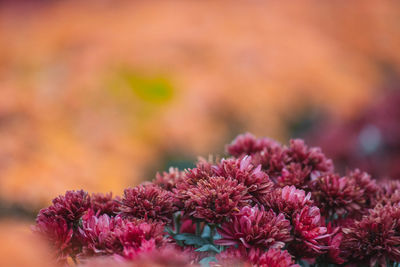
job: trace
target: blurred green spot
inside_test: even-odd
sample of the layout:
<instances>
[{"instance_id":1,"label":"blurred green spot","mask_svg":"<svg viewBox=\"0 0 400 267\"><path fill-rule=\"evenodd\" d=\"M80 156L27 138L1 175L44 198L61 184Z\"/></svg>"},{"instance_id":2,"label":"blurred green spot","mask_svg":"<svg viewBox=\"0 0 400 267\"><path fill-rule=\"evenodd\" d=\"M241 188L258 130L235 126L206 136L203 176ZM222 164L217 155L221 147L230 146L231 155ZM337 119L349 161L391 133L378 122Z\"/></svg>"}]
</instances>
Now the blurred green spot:
<instances>
[{"instance_id":1,"label":"blurred green spot","mask_svg":"<svg viewBox=\"0 0 400 267\"><path fill-rule=\"evenodd\" d=\"M157 104L168 102L173 96L174 90L172 85L169 80L164 77L150 77L140 76L131 72L125 71L121 73L121 77L124 84L129 87L136 96L140 99L147 102L154 103L159 103Z\"/></svg>"}]
</instances>

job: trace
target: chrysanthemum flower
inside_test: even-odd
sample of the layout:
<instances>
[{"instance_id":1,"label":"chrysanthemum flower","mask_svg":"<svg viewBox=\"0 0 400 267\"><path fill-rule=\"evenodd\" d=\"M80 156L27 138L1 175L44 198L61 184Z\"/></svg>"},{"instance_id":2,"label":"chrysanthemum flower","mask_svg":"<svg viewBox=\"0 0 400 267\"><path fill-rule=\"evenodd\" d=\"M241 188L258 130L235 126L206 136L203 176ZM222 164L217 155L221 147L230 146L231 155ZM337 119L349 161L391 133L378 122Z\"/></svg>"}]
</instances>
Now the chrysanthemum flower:
<instances>
[{"instance_id":1,"label":"chrysanthemum flower","mask_svg":"<svg viewBox=\"0 0 400 267\"><path fill-rule=\"evenodd\" d=\"M300 210L305 206L313 205L313 201L311 199L311 193L307 193L303 190L298 189L294 186L286 186L282 188L277 188L272 192L265 197L263 202L265 203L264 205L272 209L276 212L285 214L286 218L291 219L292 215L297 212L302 211Z\"/></svg>"},{"instance_id":2,"label":"chrysanthemum flower","mask_svg":"<svg viewBox=\"0 0 400 267\"><path fill-rule=\"evenodd\" d=\"M285 164L281 171L281 174L276 177L276 181L280 186L293 185L298 188L307 189L308 187L308 183L315 178L323 174L329 173L333 171L333 164L331 160L327 158L321 151L320 148L314 147L308 148L302 139L294 139L290 141L290 146L285 148L283 160Z\"/></svg>"},{"instance_id":3,"label":"chrysanthemum flower","mask_svg":"<svg viewBox=\"0 0 400 267\"><path fill-rule=\"evenodd\" d=\"M120 208L120 199L118 196L114 198L113 199L112 193L104 194L98 193L96 193L91 195L90 204L91 202L91 208L97 216L98 215L107 214L111 216L115 215L119 212Z\"/></svg>"},{"instance_id":4,"label":"chrysanthemum flower","mask_svg":"<svg viewBox=\"0 0 400 267\"><path fill-rule=\"evenodd\" d=\"M54 216L59 216L65 219L69 223L76 223L89 208L90 206L90 197L88 193L82 190L78 191L67 191L64 196L60 196L56 198L52 201L52 206L48 207L46 213L52 214Z\"/></svg>"},{"instance_id":5,"label":"chrysanthemum flower","mask_svg":"<svg viewBox=\"0 0 400 267\"><path fill-rule=\"evenodd\" d=\"M223 160L217 165L213 166L213 170L215 175L224 177L234 179L246 186L248 192L252 197L253 201L256 203L260 203L263 198L272 190L273 184L270 180L267 174L261 170L261 164L255 167L251 164L252 160L250 156L246 156L241 159L229 159Z\"/></svg>"},{"instance_id":6,"label":"chrysanthemum flower","mask_svg":"<svg viewBox=\"0 0 400 267\"><path fill-rule=\"evenodd\" d=\"M232 267L230 266L245 267L255 266L262 267L301 267L295 263L291 255L287 251L278 249L274 249L272 248L266 251L258 249L251 249L248 251L242 247L237 248L231 247L216 256L217 260L218 261L212 264L213 267Z\"/></svg>"},{"instance_id":7,"label":"chrysanthemum flower","mask_svg":"<svg viewBox=\"0 0 400 267\"><path fill-rule=\"evenodd\" d=\"M74 231L68 224L64 218L60 217L48 217L47 214L41 214L39 220L38 218L37 223L33 230L38 233L47 240L50 245L56 253L56 257L58 261L65 261L68 256L75 254L75 249L72 242Z\"/></svg>"},{"instance_id":8,"label":"chrysanthemum flower","mask_svg":"<svg viewBox=\"0 0 400 267\"><path fill-rule=\"evenodd\" d=\"M391 180L389 181L385 181L380 183L379 186L379 190L377 194L376 201L382 205L391 204L395 204L400 203L400 181L396 180Z\"/></svg>"},{"instance_id":9,"label":"chrysanthemum flower","mask_svg":"<svg viewBox=\"0 0 400 267\"><path fill-rule=\"evenodd\" d=\"M373 266L377 264L380 266L385 266L389 261L400 262L400 208L398 204L394 205L385 205L387 206L378 205L373 209L359 221L354 221L353 224L347 226L342 229L344 234L342 243L341 244L342 256L349 261L366 265Z\"/></svg>"},{"instance_id":10,"label":"chrysanthemum flower","mask_svg":"<svg viewBox=\"0 0 400 267\"><path fill-rule=\"evenodd\" d=\"M157 185L166 190L171 191L175 188L176 188L176 184L182 180L185 173L181 171L177 168L170 167L168 172L158 173L157 172L156 177L153 181L154 184Z\"/></svg>"},{"instance_id":11,"label":"chrysanthemum flower","mask_svg":"<svg viewBox=\"0 0 400 267\"><path fill-rule=\"evenodd\" d=\"M289 222L282 213L276 215L272 210L266 211L262 208L245 206L237 213L233 215L231 221L223 223L221 227L218 231L222 237L222 238L216 241L217 244L229 246L238 245L248 248L259 248L263 249L274 248L281 248L288 242L292 240L290 233L291 227Z\"/></svg>"},{"instance_id":12,"label":"chrysanthemum flower","mask_svg":"<svg viewBox=\"0 0 400 267\"><path fill-rule=\"evenodd\" d=\"M341 177L336 174L330 174L318 178L310 184L310 188L312 191L313 198L316 202L322 213L330 219L334 215L343 216L348 214L352 214L360 211L367 206L366 200L368 196L366 195L364 189L357 182L354 178L345 176Z\"/></svg>"},{"instance_id":13,"label":"chrysanthemum flower","mask_svg":"<svg viewBox=\"0 0 400 267\"><path fill-rule=\"evenodd\" d=\"M235 180L229 178L219 177L212 177L207 180L200 180L196 186L189 189L185 194L189 197L185 202L185 213L195 218L202 219L210 223L217 224L226 221L231 214L235 212L248 203L250 197L247 193L246 187Z\"/></svg>"},{"instance_id":14,"label":"chrysanthemum flower","mask_svg":"<svg viewBox=\"0 0 400 267\"><path fill-rule=\"evenodd\" d=\"M227 152L231 155L235 157L240 158L249 155L252 157L252 164L256 166L261 164L263 169L269 174L272 174L282 169L284 165L283 157L284 155L282 146L277 142L271 139L267 138L257 138L249 133L245 133L247 134L237 136L235 140L231 144L227 146Z\"/></svg>"},{"instance_id":15,"label":"chrysanthemum flower","mask_svg":"<svg viewBox=\"0 0 400 267\"><path fill-rule=\"evenodd\" d=\"M140 185L133 188L129 188L125 190L120 209L122 217L130 217L140 219L149 219L151 220L169 223L172 221L173 214L177 209L174 205L174 196L171 192L164 190L157 186L153 184L147 184L145 185Z\"/></svg>"},{"instance_id":16,"label":"chrysanthemum flower","mask_svg":"<svg viewBox=\"0 0 400 267\"><path fill-rule=\"evenodd\" d=\"M316 255L323 254L327 248L320 240L327 237L327 228L322 225L320 211L318 207L312 206L305 206L300 212L294 215L292 219L292 223L294 228L294 241L289 244L289 249L290 253L297 257L315 257Z\"/></svg>"},{"instance_id":17,"label":"chrysanthemum flower","mask_svg":"<svg viewBox=\"0 0 400 267\"><path fill-rule=\"evenodd\" d=\"M131 260L141 253L148 252L166 243L164 236L163 225L156 223L149 223L138 221L128 221L119 216L114 217L110 217L106 214L96 217L91 210L89 213L83 217L81 229L79 227L80 236L83 246L80 256L81 257L109 255L119 255Z\"/></svg>"},{"instance_id":18,"label":"chrysanthemum flower","mask_svg":"<svg viewBox=\"0 0 400 267\"><path fill-rule=\"evenodd\" d=\"M331 223L330 222L327 226L327 235L325 238L321 239L321 241L327 248L327 252L319 257L319 262L331 263L336 264L342 264L346 261L341 257L341 253L340 246L343 238L343 234L341 231L340 227L333 227Z\"/></svg>"},{"instance_id":19,"label":"chrysanthemum flower","mask_svg":"<svg viewBox=\"0 0 400 267\"><path fill-rule=\"evenodd\" d=\"M120 216L114 217L110 217L109 215L105 214L98 216L98 217L94 215L93 211L89 211L88 215L85 215L82 221L82 225L79 229L80 237L82 239L83 247L81 257L93 256L110 255L121 253L123 249L123 246L116 231L119 228L123 228L124 224L123 220Z\"/></svg>"},{"instance_id":20,"label":"chrysanthemum flower","mask_svg":"<svg viewBox=\"0 0 400 267\"><path fill-rule=\"evenodd\" d=\"M269 249L268 251L260 255L257 261L253 261L253 263L260 267L300 267L299 265L294 263L294 260L293 260L291 255L285 250L273 249Z\"/></svg>"},{"instance_id":21,"label":"chrysanthemum flower","mask_svg":"<svg viewBox=\"0 0 400 267\"><path fill-rule=\"evenodd\" d=\"M67 191L64 196L60 196L54 199L51 206L40 211L36 219L36 225L34 230L42 235L46 239L48 240L50 245L54 247L57 257L61 261L66 259L68 253L71 256L75 256L76 252L81 248L79 242L76 238L75 233L80 219L90 206L90 198L87 192L82 190L80 191Z\"/></svg>"}]
</instances>

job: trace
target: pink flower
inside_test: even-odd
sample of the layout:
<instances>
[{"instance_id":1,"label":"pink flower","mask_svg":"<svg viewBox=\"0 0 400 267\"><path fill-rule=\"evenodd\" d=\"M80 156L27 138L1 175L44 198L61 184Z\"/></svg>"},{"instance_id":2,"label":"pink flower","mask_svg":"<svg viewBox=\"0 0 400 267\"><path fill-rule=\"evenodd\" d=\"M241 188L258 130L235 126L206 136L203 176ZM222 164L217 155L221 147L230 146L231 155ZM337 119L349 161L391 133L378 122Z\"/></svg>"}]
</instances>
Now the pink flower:
<instances>
[{"instance_id":1,"label":"pink flower","mask_svg":"<svg viewBox=\"0 0 400 267\"><path fill-rule=\"evenodd\" d=\"M36 219L36 225L33 230L38 233L46 239L48 240L50 245L55 248L55 252L59 261L64 261L68 255L74 257L77 252L80 248L80 244L76 237L76 230L80 219L90 206L90 197L85 191L81 190L82 191L67 191L64 196L60 196L54 199L51 206L40 211Z\"/></svg>"},{"instance_id":2,"label":"pink flower","mask_svg":"<svg viewBox=\"0 0 400 267\"><path fill-rule=\"evenodd\" d=\"M57 216L61 217L65 219L67 223L76 223L89 208L90 206L90 197L87 192L82 190L78 191L67 191L64 196L60 196L54 199L51 206L41 211L38 217L39 220L41 216L44 212L50 216Z\"/></svg>"},{"instance_id":3,"label":"pink flower","mask_svg":"<svg viewBox=\"0 0 400 267\"><path fill-rule=\"evenodd\" d=\"M69 226L64 218L58 217L47 217L47 215L42 214L38 220L37 218L37 225L32 229L46 239L50 245L55 251L57 260L61 262L66 260L69 255L75 254L75 249L72 242L72 238L74 233L73 228Z\"/></svg>"},{"instance_id":4,"label":"pink flower","mask_svg":"<svg viewBox=\"0 0 400 267\"><path fill-rule=\"evenodd\" d=\"M303 207L308 206L313 204L313 201L311 199L311 193L306 194L305 190L296 189L296 186L286 186L283 188L276 188L272 193L267 195L264 199L264 205L272 209L276 212L285 214L286 218L291 219L293 214L300 211Z\"/></svg>"},{"instance_id":5,"label":"pink flower","mask_svg":"<svg viewBox=\"0 0 400 267\"><path fill-rule=\"evenodd\" d=\"M245 185L249 194L252 196L254 202L258 203L272 190L273 184L270 180L267 174L261 170L261 165L254 167L251 162L252 162L252 158L250 156L246 156L241 159L232 159L222 160L217 166L213 166L213 170L216 176L220 176L237 180L239 182Z\"/></svg>"},{"instance_id":6,"label":"pink flower","mask_svg":"<svg viewBox=\"0 0 400 267\"><path fill-rule=\"evenodd\" d=\"M292 221L294 228L294 240L289 246L289 252L295 256L307 258L308 257L315 257L316 255L323 254L328 247L324 246L320 240L328 236L327 233L327 228L322 225L320 212L318 207L312 206L305 206L301 211L293 216Z\"/></svg>"},{"instance_id":7,"label":"pink flower","mask_svg":"<svg viewBox=\"0 0 400 267\"><path fill-rule=\"evenodd\" d=\"M124 217L128 217L140 219L149 219L151 220L169 223L172 221L173 214L177 209L174 204L174 195L170 192L162 189L155 185L151 184L144 185L140 185L133 188L126 189L124 192L124 196L122 200L121 208L121 215Z\"/></svg>"},{"instance_id":8,"label":"pink flower","mask_svg":"<svg viewBox=\"0 0 400 267\"><path fill-rule=\"evenodd\" d=\"M314 147L308 148L302 139L295 139L290 141L290 147L285 147L283 161L285 166L281 169L281 173L276 175L276 181L280 186L293 185L298 188L307 189L308 187L308 183L320 175L330 173L333 171L333 162L325 156L321 151L320 148Z\"/></svg>"},{"instance_id":9,"label":"pink flower","mask_svg":"<svg viewBox=\"0 0 400 267\"><path fill-rule=\"evenodd\" d=\"M185 194L189 197L185 202L185 213L197 219L203 219L207 222L217 224L226 221L231 214L237 211L242 207L247 204L250 196L247 193L246 187L235 180L222 177L212 177L207 180L200 180L196 187L191 187Z\"/></svg>"},{"instance_id":10,"label":"pink flower","mask_svg":"<svg viewBox=\"0 0 400 267\"><path fill-rule=\"evenodd\" d=\"M271 210L266 212L263 207L262 208L245 206L239 212L233 215L231 221L223 223L221 227L218 231L222 237L222 238L216 241L216 244L228 246L239 245L248 248L260 248L264 249L271 248L281 248L288 242L292 240L290 233L291 227L289 221L285 219L285 216L281 213L277 215Z\"/></svg>"},{"instance_id":11,"label":"pink flower","mask_svg":"<svg viewBox=\"0 0 400 267\"><path fill-rule=\"evenodd\" d=\"M322 176L311 183L310 188L312 191L313 197L323 213L325 215L331 219L334 215L342 216L361 212L367 205L366 200L367 196L364 190L354 178L345 176L341 177L336 174L329 174L331 175Z\"/></svg>"},{"instance_id":12,"label":"pink flower","mask_svg":"<svg viewBox=\"0 0 400 267\"><path fill-rule=\"evenodd\" d=\"M95 214L99 215L103 214L107 214L111 216L115 215L119 212L120 206L120 199L119 197L113 198L112 193L105 194L97 193L91 195L91 208L94 212Z\"/></svg>"},{"instance_id":13,"label":"pink flower","mask_svg":"<svg viewBox=\"0 0 400 267\"><path fill-rule=\"evenodd\" d=\"M83 247L80 257L111 255L119 255L132 260L142 253L146 253L165 244L167 240L164 238L163 225L155 223L148 223L137 221L128 221L119 216L114 217L110 217L106 214L96 217L91 210L82 220L82 226L79 230L82 241Z\"/></svg>"},{"instance_id":14,"label":"pink flower","mask_svg":"<svg viewBox=\"0 0 400 267\"><path fill-rule=\"evenodd\" d=\"M158 173L157 172L156 177L153 181L154 184L160 186L161 188L166 190L171 191L175 188L176 188L176 184L181 181L182 181L184 174L184 172L180 171L176 168L170 167L168 172Z\"/></svg>"},{"instance_id":15,"label":"pink flower","mask_svg":"<svg viewBox=\"0 0 400 267\"><path fill-rule=\"evenodd\" d=\"M374 266L377 264L385 267L389 260L396 262L400 262L400 208L398 204L395 205L385 205L387 206L378 205L373 209L359 221L355 221L342 229L343 233L343 240L341 244L342 256L349 261L366 265Z\"/></svg>"},{"instance_id":16,"label":"pink flower","mask_svg":"<svg viewBox=\"0 0 400 267\"><path fill-rule=\"evenodd\" d=\"M260 255L257 261L253 262L255 264L260 267L300 267L300 265L294 263L294 261L291 256L286 250L270 249L268 251Z\"/></svg>"}]
</instances>

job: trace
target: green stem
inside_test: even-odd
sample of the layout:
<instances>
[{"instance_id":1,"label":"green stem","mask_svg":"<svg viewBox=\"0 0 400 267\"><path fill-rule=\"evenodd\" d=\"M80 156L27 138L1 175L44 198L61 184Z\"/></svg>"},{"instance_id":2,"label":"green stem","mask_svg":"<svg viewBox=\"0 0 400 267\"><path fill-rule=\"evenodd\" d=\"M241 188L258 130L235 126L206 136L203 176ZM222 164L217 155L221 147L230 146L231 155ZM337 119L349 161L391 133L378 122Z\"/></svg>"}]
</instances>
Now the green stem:
<instances>
[{"instance_id":1,"label":"green stem","mask_svg":"<svg viewBox=\"0 0 400 267\"><path fill-rule=\"evenodd\" d=\"M215 232L216 230L216 225L212 224L210 226L209 224L210 230L210 240L212 244L213 244Z\"/></svg>"},{"instance_id":2,"label":"green stem","mask_svg":"<svg viewBox=\"0 0 400 267\"><path fill-rule=\"evenodd\" d=\"M197 221L196 219L196 228L195 232L196 236L200 236L201 235L200 230L201 232L201 225L200 221Z\"/></svg>"}]
</instances>

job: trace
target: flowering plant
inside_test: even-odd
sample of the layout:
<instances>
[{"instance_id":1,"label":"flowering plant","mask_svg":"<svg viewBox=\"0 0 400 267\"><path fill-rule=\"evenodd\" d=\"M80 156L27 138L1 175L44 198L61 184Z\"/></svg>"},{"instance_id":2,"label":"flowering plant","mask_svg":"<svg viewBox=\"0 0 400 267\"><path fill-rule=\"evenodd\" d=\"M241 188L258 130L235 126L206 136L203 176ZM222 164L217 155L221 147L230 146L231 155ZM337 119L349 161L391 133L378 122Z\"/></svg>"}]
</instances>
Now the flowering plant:
<instances>
[{"instance_id":1,"label":"flowering plant","mask_svg":"<svg viewBox=\"0 0 400 267\"><path fill-rule=\"evenodd\" d=\"M157 174L154 180L135 187L126 189L122 197L97 194L90 195L84 191L69 191L55 199L51 206L40 211L34 231L46 238L53 247L56 257L60 263L87 266L255 266L281 267L292 266L398 266L400 258L400 182L377 182L366 173L356 169L343 176L335 173L333 163L318 148L306 146L302 140L291 140L289 145L285 146L266 138L257 139L249 133L237 137L227 148L229 157L219 160L199 160L194 168L181 171L173 167L167 172Z\"/></svg>"}]
</instances>

